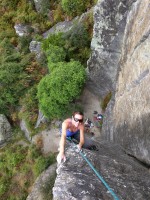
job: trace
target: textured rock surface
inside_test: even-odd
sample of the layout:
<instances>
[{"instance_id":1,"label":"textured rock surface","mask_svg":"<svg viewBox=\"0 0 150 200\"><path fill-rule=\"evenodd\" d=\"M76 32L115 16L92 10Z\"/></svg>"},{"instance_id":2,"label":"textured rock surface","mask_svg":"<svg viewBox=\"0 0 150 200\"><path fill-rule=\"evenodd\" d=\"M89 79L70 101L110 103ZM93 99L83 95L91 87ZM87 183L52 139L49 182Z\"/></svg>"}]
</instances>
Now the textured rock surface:
<instances>
[{"instance_id":1,"label":"textured rock surface","mask_svg":"<svg viewBox=\"0 0 150 200\"><path fill-rule=\"evenodd\" d=\"M85 13L84 13L79 17L77 17L70 21L59 22L47 31L44 33L43 32L43 37L46 38L47 38L49 34L60 32L66 32L72 29L72 28L75 24L80 23L84 20L85 20L85 19L89 14L93 12L93 8L90 9L90 10Z\"/></svg>"},{"instance_id":2,"label":"textured rock surface","mask_svg":"<svg viewBox=\"0 0 150 200\"><path fill-rule=\"evenodd\" d=\"M120 68L120 72L119 72L115 98L110 104L107 110L105 117L108 120L104 120L103 133L103 138L116 142L120 144L126 149L127 153L132 155L146 164L150 165L150 94L150 86L149 88L150 80L150 14L149 10L150 6L150 0L145 0L141 1L139 0L133 4L129 13L128 14L123 41L121 59L119 64Z\"/></svg>"},{"instance_id":3,"label":"textured rock surface","mask_svg":"<svg viewBox=\"0 0 150 200\"><path fill-rule=\"evenodd\" d=\"M99 0L94 10L94 28L93 37L91 45L92 51L91 57L88 62L89 81L88 84L91 89L96 93L96 95L102 96L106 95L109 91L113 91L115 90L117 70L121 54L122 42L126 21L127 12L130 8L130 7L134 0L127 0L129 1L121 0Z\"/></svg>"},{"instance_id":4,"label":"textured rock surface","mask_svg":"<svg viewBox=\"0 0 150 200\"><path fill-rule=\"evenodd\" d=\"M43 53L42 54L41 47L41 42L40 42L33 40L30 42L29 48L31 53L32 52L36 54L36 58L39 59L40 59Z\"/></svg>"},{"instance_id":5,"label":"textured rock surface","mask_svg":"<svg viewBox=\"0 0 150 200\"><path fill-rule=\"evenodd\" d=\"M34 0L35 7L37 12L45 14L48 14L48 12L50 8L50 2L47 0Z\"/></svg>"},{"instance_id":6,"label":"textured rock surface","mask_svg":"<svg viewBox=\"0 0 150 200\"><path fill-rule=\"evenodd\" d=\"M7 141L11 136L12 132L11 133L11 128L10 124L7 119L4 115L0 114L0 145L1 145Z\"/></svg>"},{"instance_id":7,"label":"textured rock surface","mask_svg":"<svg viewBox=\"0 0 150 200\"><path fill-rule=\"evenodd\" d=\"M18 24L17 23L14 27L17 35L21 36L20 37L29 35L30 34L30 30L33 28L28 25Z\"/></svg>"},{"instance_id":8,"label":"textured rock surface","mask_svg":"<svg viewBox=\"0 0 150 200\"><path fill-rule=\"evenodd\" d=\"M132 199L141 200L145 200L149 199L150 195L150 175L147 169L143 167L132 158L126 155L124 151L117 145L112 144L104 142L100 142L98 146L99 151L93 152L95 151L84 150L87 157L103 178L107 183L113 190L120 200L134 200ZM76 153L73 147L68 146L66 154L67 158L66 162L58 166L57 171L57 176L53 190L53 200L111 200L114 198L112 196L90 168L89 166L78 153Z\"/></svg>"},{"instance_id":9,"label":"textured rock surface","mask_svg":"<svg viewBox=\"0 0 150 200\"><path fill-rule=\"evenodd\" d=\"M26 125L25 121L23 120L21 120L20 125L21 130L25 133L25 137L30 141L32 140L31 134Z\"/></svg>"}]
</instances>

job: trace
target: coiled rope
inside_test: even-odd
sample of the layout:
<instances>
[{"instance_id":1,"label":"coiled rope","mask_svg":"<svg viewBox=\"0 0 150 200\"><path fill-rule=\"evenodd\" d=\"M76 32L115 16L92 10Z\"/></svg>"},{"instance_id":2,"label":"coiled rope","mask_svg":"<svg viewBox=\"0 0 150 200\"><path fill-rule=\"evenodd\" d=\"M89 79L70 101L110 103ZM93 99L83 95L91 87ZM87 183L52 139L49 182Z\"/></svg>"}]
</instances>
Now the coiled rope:
<instances>
[{"instance_id":1,"label":"coiled rope","mask_svg":"<svg viewBox=\"0 0 150 200\"><path fill-rule=\"evenodd\" d=\"M88 164L90 167L95 173L100 180L108 190L111 194L113 196L114 200L119 200L119 198L117 196L109 186L99 173L94 167L91 162L87 159L86 155L81 151L79 151L79 153L82 157ZM67 140L71 141L74 145L76 148L77 148L75 143L72 141L71 137L67 137Z\"/></svg>"}]
</instances>

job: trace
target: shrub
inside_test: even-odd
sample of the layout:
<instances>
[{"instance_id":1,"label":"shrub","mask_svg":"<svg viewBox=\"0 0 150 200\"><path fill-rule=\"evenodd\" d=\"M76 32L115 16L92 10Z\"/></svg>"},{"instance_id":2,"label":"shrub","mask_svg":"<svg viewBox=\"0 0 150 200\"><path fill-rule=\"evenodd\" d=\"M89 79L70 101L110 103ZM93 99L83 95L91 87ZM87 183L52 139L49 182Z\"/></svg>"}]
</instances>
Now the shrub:
<instances>
[{"instance_id":1,"label":"shrub","mask_svg":"<svg viewBox=\"0 0 150 200\"><path fill-rule=\"evenodd\" d=\"M103 99L101 103L101 107L104 112L112 96L112 93L110 91Z\"/></svg>"},{"instance_id":2,"label":"shrub","mask_svg":"<svg viewBox=\"0 0 150 200\"><path fill-rule=\"evenodd\" d=\"M79 62L75 61L72 61L68 63L58 63L58 67L54 70L52 71L50 75L45 76L41 81L38 86L38 92L39 106L44 115L49 119L62 117L68 110L69 105L73 100L79 96L81 92L86 79L86 73L84 68Z\"/></svg>"},{"instance_id":3,"label":"shrub","mask_svg":"<svg viewBox=\"0 0 150 200\"><path fill-rule=\"evenodd\" d=\"M49 48L46 52L49 66L48 64L49 67L51 63L55 63L65 61L66 53L62 47L57 46L49 45ZM50 71L50 66L49 69Z\"/></svg>"},{"instance_id":4,"label":"shrub","mask_svg":"<svg viewBox=\"0 0 150 200\"><path fill-rule=\"evenodd\" d=\"M36 132L38 131L34 129L35 124L38 116L38 105L37 94L37 90L36 86L32 86L34 87L31 87L20 101L20 106L21 104L22 108L19 113L19 117L20 119L24 119L28 128L32 133L33 130L33 135L35 131Z\"/></svg>"},{"instance_id":5,"label":"shrub","mask_svg":"<svg viewBox=\"0 0 150 200\"><path fill-rule=\"evenodd\" d=\"M35 161L35 163L33 167L33 172L37 178L38 174L39 176L41 172L48 168L49 165L50 167L50 164L54 163L54 155L52 158L52 156L49 158L45 158L42 156L38 157Z\"/></svg>"},{"instance_id":6,"label":"shrub","mask_svg":"<svg viewBox=\"0 0 150 200\"><path fill-rule=\"evenodd\" d=\"M2 176L4 177L1 177L0 182L0 197L8 190L9 186L9 180L6 176Z\"/></svg>"},{"instance_id":7,"label":"shrub","mask_svg":"<svg viewBox=\"0 0 150 200\"><path fill-rule=\"evenodd\" d=\"M50 34L49 37L44 40L43 39L42 46L43 50L45 51L49 50L49 45L57 46L62 47L65 45L65 42L63 38L63 33L60 32L56 34Z\"/></svg>"},{"instance_id":8,"label":"shrub","mask_svg":"<svg viewBox=\"0 0 150 200\"><path fill-rule=\"evenodd\" d=\"M62 0L61 3L62 3L62 7L64 11L64 13L65 11L67 15L74 17L74 16L82 14L85 10L85 0Z\"/></svg>"},{"instance_id":9,"label":"shrub","mask_svg":"<svg viewBox=\"0 0 150 200\"><path fill-rule=\"evenodd\" d=\"M27 194L34 182L38 175L50 165L55 162L55 155L52 154L47 157L43 157L41 151L37 149L34 145L30 146L26 146L17 145L16 143L12 143L1 149L0 156L0 199L17 200L24 200L26 199L28 194Z\"/></svg>"},{"instance_id":10,"label":"shrub","mask_svg":"<svg viewBox=\"0 0 150 200\"><path fill-rule=\"evenodd\" d=\"M88 32L88 30L85 25L80 23L80 24L75 25L72 29L65 34L64 33L64 38L66 42L65 48L66 48L68 60L69 59L79 60L81 63L86 65L87 59L89 58L90 52L90 40L91 42L90 36Z\"/></svg>"}]
</instances>

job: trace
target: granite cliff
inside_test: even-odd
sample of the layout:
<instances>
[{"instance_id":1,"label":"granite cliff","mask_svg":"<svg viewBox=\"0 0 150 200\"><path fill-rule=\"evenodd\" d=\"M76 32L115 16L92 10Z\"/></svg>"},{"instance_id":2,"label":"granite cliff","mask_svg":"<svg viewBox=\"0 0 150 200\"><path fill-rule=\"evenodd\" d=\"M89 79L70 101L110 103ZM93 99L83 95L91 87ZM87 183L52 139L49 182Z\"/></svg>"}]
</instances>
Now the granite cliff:
<instances>
[{"instance_id":1,"label":"granite cliff","mask_svg":"<svg viewBox=\"0 0 150 200\"><path fill-rule=\"evenodd\" d=\"M145 164L150 165L150 99L150 87L148 86L150 82L150 69L149 65L150 57L150 15L149 11L150 2L147 0L142 1L136 1L128 11L126 15L126 21L123 34L120 51L121 52L118 61L118 65L116 77L116 86L114 89L114 96L107 109L104 122L102 134L103 139L109 140L119 144L124 147L127 153L133 156Z\"/></svg>"},{"instance_id":2,"label":"granite cliff","mask_svg":"<svg viewBox=\"0 0 150 200\"><path fill-rule=\"evenodd\" d=\"M148 0L138 1L100 1L95 8L95 17L94 34L92 44L93 53L88 63L89 75L91 84L90 85L95 92L100 95L106 95L109 90L114 94L105 114L105 118L103 126L102 137L107 140L112 141L121 145L124 147L127 153L135 157L139 160L149 165L150 163L150 95L150 89L148 86L150 82L150 69L149 64L150 58L149 54L150 44L150 18L149 9L150 3Z\"/></svg>"}]
</instances>

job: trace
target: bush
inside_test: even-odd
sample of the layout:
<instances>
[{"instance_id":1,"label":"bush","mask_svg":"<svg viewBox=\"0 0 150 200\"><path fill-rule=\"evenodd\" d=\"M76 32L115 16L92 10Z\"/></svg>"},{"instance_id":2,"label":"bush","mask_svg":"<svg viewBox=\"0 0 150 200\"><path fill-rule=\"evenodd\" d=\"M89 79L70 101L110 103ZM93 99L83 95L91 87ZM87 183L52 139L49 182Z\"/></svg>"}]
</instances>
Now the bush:
<instances>
[{"instance_id":1,"label":"bush","mask_svg":"<svg viewBox=\"0 0 150 200\"><path fill-rule=\"evenodd\" d=\"M1 177L0 182L0 197L8 190L9 186L9 181L10 181L6 176L2 176L4 177Z\"/></svg>"},{"instance_id":2,"label":"bush","mask_svg":"<svg viewBox=\"0 0 150 200\"><path fill-rule=\"evenodd\" d=\"M64 11L64 13L65 11L67 15L74 17L74 16L82 14L85 10L86 9L85 6L85 0L62 0L61 3L62 3L62 7Z\"/></svg>"},{"instance_id":3,"label":"bush","mask_svg":"<svg viewBox=\"0 0 150 200\"><path fill-rule=\"evenodd\" d=\"M55 63L65 61L66 53L62 47L57 46L49 45L49 49L46 51L48 62L49 69L50 71L50 67L51 63Z\"/></svg>"},{"instance_id":4,"label":"bush","mask_svg":"<svg viewBox=\"0 0 150 200\"><path fill-rule=\"evenodd\" d=\"M33 173L34 173L36 177L40 175L42 171L43 171L48 168L49 165L50 167L50 164L54 163L54 156L49 158L45 158L42 156L38 157L35 161L35 163L33 167Z\"/></svg>"},{"instance_id":5,"label":"bush","mask_svg":"<svg viewBox=\"0 0 150 200\"><path fill-rule=\"evenodd\" d=\"M112 93L110 91L103 99L101 103L101 107L104 112L112 96Z\"/></svg>"},{"instance_id":6,"label":"bush","mask_svg":"<svg viewBox=\"0 0 150 200\"><path fill-rule=\"evenodd\" d=\"M91 42L90 33L89 35L88 30L85 25L80 23L80 24L75 25L72 29L65 34L64 33L64 38L66 42L65 48L66 48L68 60L71 59L78 60L83 64L85 64L85 67L90 54L90 40Z\"/></svg>"},{"instance_id":7,"label":"bush","mask_svg":"<svg viewBox=\"0 0 150 200\"><path fill-rule=\"evenodd\" d=\"M49 49L49 45L57 46L62 47L65 45L65 42L63 38L63 33L60 32L56 34L50 34L49 37L44 40L43 39L42 47L44 51L47 51Z\"/></svg>"},{"instance_id":8,"label":"bush","mask_svg":"<svg viewBox=\"0 0 150 200\"><path fill-rule=\"evenodd\" d=\"M32 134L37 133L37 130L35 130L35 124L37 120L38 114L38 105L37 94L37 90L36 86L32 86L34 87L31 87L20 101L20 106L21 104L22 108L19 113L18 115L20 119L24 119L26 123L28 130L30 130Z\"/></svg>"},{"instance_id":9,"label":"bush","mask_svg":"<svg viewBox=\"0 0 150 200\"><path fill-rule=\"evenodd\" d=\"M47 157L43 157L41 151L37 149L34 145L30 146L26 146L17 145L14 143L12 143L1 149L0 156L0 199L5 200L3 199L12 200L24 200L27 198L28 192L33 184L38 175L49 166L55 162L55 156L56 155L52 154Z\"/></svg>"},{"instance_id":10,"label":"bush","mask_svg":"<svg viewBox=\"0 0 150 200\"><path fill-rule=\"evenodd\" d=\"M39 106L41 110L46 117L50 119L55 118L59 118L63 116L68 110L69 104L79 96L81 92L86 79L86 73L84 68L79 62L75 61L72 61L68 63L58 63L58 67L54 70L52 71L50 75L48 75L42 79L38 86L38 92Z\"/></svg>"}]
</instances>

